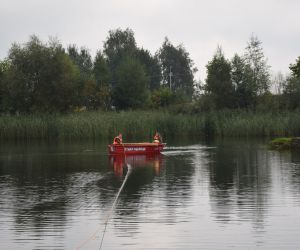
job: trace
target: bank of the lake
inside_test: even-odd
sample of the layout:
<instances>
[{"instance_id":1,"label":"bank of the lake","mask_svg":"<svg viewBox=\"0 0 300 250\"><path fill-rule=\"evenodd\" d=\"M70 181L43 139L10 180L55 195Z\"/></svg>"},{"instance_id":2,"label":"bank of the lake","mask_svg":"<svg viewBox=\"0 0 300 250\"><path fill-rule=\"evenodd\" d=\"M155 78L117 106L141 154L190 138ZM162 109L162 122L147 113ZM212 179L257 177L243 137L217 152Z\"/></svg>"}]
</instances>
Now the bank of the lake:
<instances>
[{"instance_id":1,"label":"bank of the lake","mask_svg":"<svg viewBox=\"0 0 300 250\"><path fill-rule=\"evenodd\" d=\"M0 118L0 139L60 139L64 140L81 139L102 139L110 138L121 131L127 138L140 137L151 138L155 130L159 131L166 137L177 135L185 136L218 136L235 137L264 136L268 137L277 136L299 136L300 132L300 112L260 113L241 111L221 111L208 113L194 114L177 114L161 111L137 111L115 112L95 112L84 112L64 114L15 115L2 115Z\"/></svg>"},{"instance_id":2,"label":"bank of the lake","mask_svg":"<svg viewBox=\"0 0 300 250\"><path fill-rule=\"evenodd\" d=\"M279 137L281 138L276 138L270 141L269 143L269 147L272 149L282 150L291 149L299 149L300 147L300 137Z\"/></svg>"}]
</instances>

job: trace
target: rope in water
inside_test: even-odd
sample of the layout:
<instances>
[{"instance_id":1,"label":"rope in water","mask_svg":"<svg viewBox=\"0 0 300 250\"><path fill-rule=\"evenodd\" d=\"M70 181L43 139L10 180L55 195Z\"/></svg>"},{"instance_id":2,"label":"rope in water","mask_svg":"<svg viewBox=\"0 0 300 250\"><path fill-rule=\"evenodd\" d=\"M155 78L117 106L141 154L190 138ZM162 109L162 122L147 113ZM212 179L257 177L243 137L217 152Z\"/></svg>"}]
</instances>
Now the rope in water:
<instances>
[{"instance_id":1,"label":"rope in water","mask_svg":"<svg viewBox=\"0 0 300 250\"><path fill-rule=\"evenodd\" d=\"M120 188L117 194L113 204L109 213L106 221L100 245L99 250L102 248L104 238L106 231L107 225L113 210L117 203L118 199L119 196L123 189L128 178L130 174L132 169L131 165L127 163L127 168L128 170L124 180L121 187Z\"/></svg>"},{"instance_id":2,"label":"rope in water","mask_svg":"<svg viewBox=\"0 0 300 250\"><path fill-rule=\"evenodd\" d=\"M112 213L117 203L119 197L125 185L130 174L132 170L132 168L130 164L126 163L128 169L126 175L120 188L115 198L111 208L110 209L104 224L105 226L103 232L101 241L99 249L100 250L102 247L107 226L108 223ZM100 231L101 227L99 227L92 235L77 248L75 249L79 250L91 240L95 238L95 237L98 233Z\"/></svg>"}]
</instances>

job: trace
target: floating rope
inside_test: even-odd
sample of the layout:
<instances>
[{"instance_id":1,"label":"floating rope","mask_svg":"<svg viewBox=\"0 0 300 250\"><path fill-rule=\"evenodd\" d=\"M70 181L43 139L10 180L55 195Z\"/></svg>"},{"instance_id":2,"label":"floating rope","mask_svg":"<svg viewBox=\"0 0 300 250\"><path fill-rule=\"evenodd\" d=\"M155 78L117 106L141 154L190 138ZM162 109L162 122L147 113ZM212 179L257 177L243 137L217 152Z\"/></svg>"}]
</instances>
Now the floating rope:
<instances>
[{"instance_id":1,"label":"floating rope","mask_svg":"<svg viewBox=\"0 0 300 250\"><path fill-rule=\"evenodd\" d=\"M101 241L99 249L100 250L102 247L107 226L108 223L112 213L117 203L119 197L125 185L130 174L131 174L132 168L130 164L126 163L128 169L126 175L120 188L119 189L119 190L109 211L107 217L105 221L105 226L103 232ZM95 239L96 236L101 229L101 226L99 226L99 228L86 240L78 247L75 249L79 250L80 249L90 241L90 240Z\"/></svg>"},{"instance_id":2,"label":"floating rope","mask_svg":"<svg viewBox=\"0 0 300 250\"><path fill-rule=\"evenodd\" d=\"M110 211L108 215L107 220L106 220L104 229L100 245L99 250L102 248L104 237L105 235L108 222L113 211L115 206L116 206L118 199L119 196L122 191L129 176L132 170L132 169L131 165L127 163L127 168L128 170L124 180L123 181L122 185L119 190L114 201Z\"/></svg>"}]
</instances>

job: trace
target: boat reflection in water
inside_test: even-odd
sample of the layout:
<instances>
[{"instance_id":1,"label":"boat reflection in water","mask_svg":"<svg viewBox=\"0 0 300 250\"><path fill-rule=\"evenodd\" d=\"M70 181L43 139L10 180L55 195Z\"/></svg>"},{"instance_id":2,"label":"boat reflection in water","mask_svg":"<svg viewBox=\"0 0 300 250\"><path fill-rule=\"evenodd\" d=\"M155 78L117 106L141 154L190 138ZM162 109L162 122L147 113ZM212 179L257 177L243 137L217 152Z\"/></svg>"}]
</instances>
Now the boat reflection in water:
<instances>
[{"instance_id":1,"label":"boat reflection in water","mask_svg":"<svg viewBox=\"0 0 300 250\"><path fill-rule=\"evenodd\" d=\"M130 164L133 168L140 167L151 167L154 169L155 175L159 175L160 173L161 168L162 164L163 156L162 154L154 154L152 155L126 155L128 156L122 155L111 155L109 156L110 164L113 168L115 175L119 177L122 177L126 171L127 166L126 165L126 164Z\"/></svg>"}]
</instances>

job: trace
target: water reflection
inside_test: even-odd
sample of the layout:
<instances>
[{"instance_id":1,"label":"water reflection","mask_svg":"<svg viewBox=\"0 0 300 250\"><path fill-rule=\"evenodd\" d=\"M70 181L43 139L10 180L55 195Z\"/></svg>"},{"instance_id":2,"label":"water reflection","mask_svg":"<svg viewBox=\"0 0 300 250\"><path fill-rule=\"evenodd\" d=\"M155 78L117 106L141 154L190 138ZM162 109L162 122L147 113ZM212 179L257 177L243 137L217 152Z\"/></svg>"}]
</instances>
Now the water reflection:
<instances>
[{"instance_id":1,"label":"water reflection","mask_svg":"<svg viewBox=\"0 0 300 250\"><path fill-rule=\"evenodd\" d=\"M241 220L251 219L255 223L255 227L260 228L263 224L264 216L268 208L269 192L271 185L270 163L269 158L265 149L261 149L254 145L250 142L239 145L235 144L233 145L228 142L224 142L219 144L215 151L210 156L209 164L210 170L210 194L212 210L216 217L216 221L227 222L234 219L237 214Z\"/></svg>"},{"instance_id":2,"label":"water reflection","mask_svg":"<svg viewBox=\"0 0 300 250\"><path fill-rule=\"evenodd\" d=\"M291 159L292 163L299 164L300 164L300 157L299 150L295 149L294 148L291 152Z\"/></svg>"},{"instance_id":3,"label":"water reflection","mask_svg":"<svg viewBox=\"0 0 300 250\"><path fill-rule=\"evenodd\" d=\"M152 154L150 155L110 155L109 158L110 164L112 167L116 176L121 177L123 176L125 171L126 171L126 165L129 164L134 168L139 167L152 167L155 173L155 175L159 175L161 170L163 158L163 154Z\"/></svg>"},{"instance_id":4,"label":"water reflection","mask_svg":"<svg viewBox=\"0 0 300 250\"><path fill-rule=\"evenodd\" d=\"M106 152L106 143L95 144L91 143L59 144L0 145L0 249L74 249L90 236L90 232L103 227L110 208L127 171L126 163L130 164L133 170L113 212L108 227L103 249L207 249L255 249L259 248L296 249L300 247L300 230L296 222L300 220L300 160L298 151L286 152L269 151L260 141L221 140L203 144L183 145L170 146L160 155L113 156L109 157ZM98 236L83 249L99 249L99 234Z\"/></svg>"}]
</instances>

